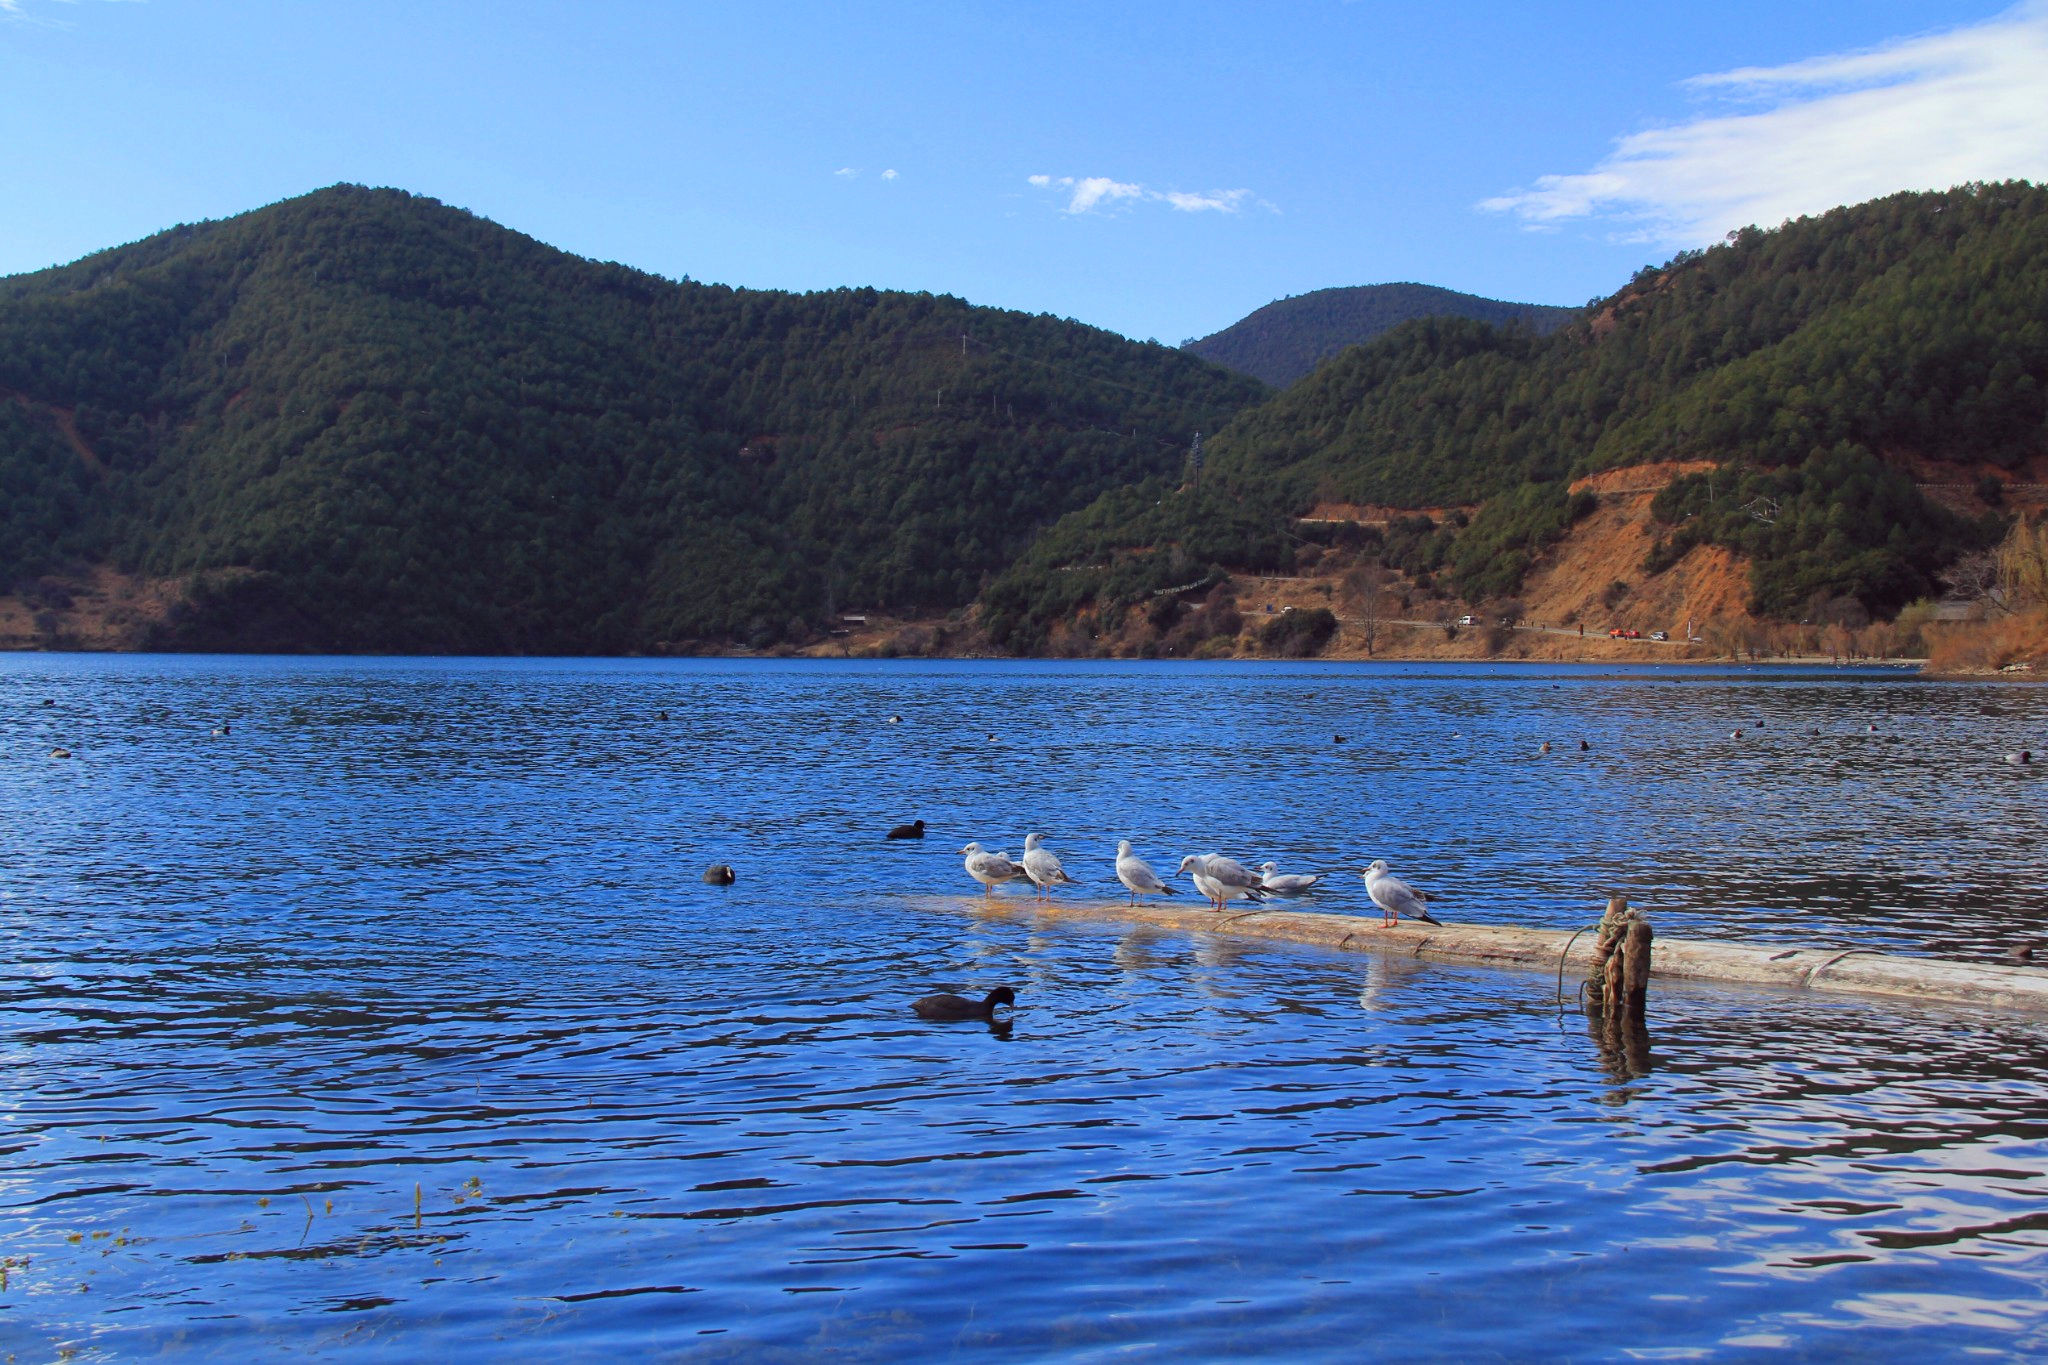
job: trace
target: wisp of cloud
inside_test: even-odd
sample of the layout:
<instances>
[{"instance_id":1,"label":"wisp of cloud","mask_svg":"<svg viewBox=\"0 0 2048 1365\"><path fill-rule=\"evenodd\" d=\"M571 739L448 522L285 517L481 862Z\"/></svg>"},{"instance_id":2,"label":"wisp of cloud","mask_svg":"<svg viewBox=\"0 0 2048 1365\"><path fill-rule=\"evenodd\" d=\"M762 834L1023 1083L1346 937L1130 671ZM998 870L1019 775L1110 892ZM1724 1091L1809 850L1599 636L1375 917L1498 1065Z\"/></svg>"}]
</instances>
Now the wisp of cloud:
<instances>
[{"instance_id":1,"label":"wisp of cloud","mask_svg":"<svg viewBox=\"0 0 2048 1365\"><path fill-rule=\"evenodd\" d=\"M1181 212L1211 211L1235 214L1254 198L1249 189L1218 190L1206 192L1158 191L1136 183L1120 182L1108 177L1057 177L1040 174L1028 176L1027 182L1035 188L1066 190L1070 196L1064 211L1069 214L1082 214L1128 202L1159 202Z\"/></svg>"},{"instance_id":2,"label":"wisp of cloud","mask_svg":"<svg viewBox=\"0 0 2048 1365\"><path fill-rule=\"evenodd\" d=\"M2048 179L2048 0L2031 0L1987 22L1898 42L1868 51L1824 56L1778 67L1748 68L1696 77L1685 84L1691 91L1770 103L1758 112L1722 113L1621 138L1610 155L1585 173L1541 176L1532 187L1484 200L1481 209L1515 214L1528 227L1543 230L1571 220L1605 219L1622 227L1625 238L1676 247L1706 244L1745 224L1762 226L1903 190L1943 189L1973 180Z\"/></svg>"}]
</instances>

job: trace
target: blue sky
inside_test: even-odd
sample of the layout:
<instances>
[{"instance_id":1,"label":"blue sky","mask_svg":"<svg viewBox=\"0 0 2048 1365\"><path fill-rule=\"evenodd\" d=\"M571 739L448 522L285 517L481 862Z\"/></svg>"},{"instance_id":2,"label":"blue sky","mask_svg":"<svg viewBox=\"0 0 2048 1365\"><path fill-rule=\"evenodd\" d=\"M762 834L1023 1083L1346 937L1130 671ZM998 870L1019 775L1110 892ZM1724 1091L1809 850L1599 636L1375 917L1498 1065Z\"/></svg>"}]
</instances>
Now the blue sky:
<instances>
[{"instance_id":1,"label":"blue sky","mask_svg":"<svg viewBox=\"0 0 2048 1365\"><path fill-rule=\"evenodd\" d=\"M41 268L184 221L229 215L341 180L401 187L465 207L562 248L674 276L792 290L855 284L945 292L1172 342L1218 329L1274 298L1331 286L1413 279L1504 299L1575 304L1615 288L1637 267L1735 228L1901 189L2013 176L2048 180L2048 1L1864 0L1849 4L1409 3L1405 0L1029 4L695 4L605 0L0 0L0 274Z\"/></svg>"}]
</instances>

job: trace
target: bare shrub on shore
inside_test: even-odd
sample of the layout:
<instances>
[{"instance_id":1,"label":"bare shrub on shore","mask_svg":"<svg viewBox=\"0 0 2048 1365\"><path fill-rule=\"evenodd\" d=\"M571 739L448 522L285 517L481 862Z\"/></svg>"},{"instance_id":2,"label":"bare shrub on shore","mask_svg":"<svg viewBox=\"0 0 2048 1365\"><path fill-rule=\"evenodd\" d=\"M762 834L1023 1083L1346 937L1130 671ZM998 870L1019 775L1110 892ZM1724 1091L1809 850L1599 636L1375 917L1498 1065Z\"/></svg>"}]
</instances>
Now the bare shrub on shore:
<instances>
[{"instance_id":1,"label":"bare shrub on shore","mask_svg":"<svg viewBox=\"0 0 2048 1365\"><path fill-rule=\"evenodd\" d=\"M1996 582L2004 600L2002 604L2011 609L2048 603L2048 527L2022 519L2015 521L1994 553Z\"/></svg>"},{"instance_id":2,"label":"bare shrub on shore","mask_svg":"<svg viewBox=\"0 0 2048 1365\"><path fill-rule=\"evenodd\" d=\"M1339 602L1359 625L1367 654L1372 655L1376 650L1381 632L1383 616L1385 575L1381 567L1377 563L1357 566L1346 573L1342 579Z\"/></svg>"},{"instance_id":3,"label":"bare shrub on shore","mask_svg":"<svg viewBox=\"0 0 2048 1365\"><path fill-rule=\"evenodd\" d=\"M1935 673L1972 673L1996 671L2014 663L2041 664L2048 659L2048 609L2032 608L1990 621L1930 622L1920 631L1927 642L1927 671Z\"/></svg>"}]
</instances>

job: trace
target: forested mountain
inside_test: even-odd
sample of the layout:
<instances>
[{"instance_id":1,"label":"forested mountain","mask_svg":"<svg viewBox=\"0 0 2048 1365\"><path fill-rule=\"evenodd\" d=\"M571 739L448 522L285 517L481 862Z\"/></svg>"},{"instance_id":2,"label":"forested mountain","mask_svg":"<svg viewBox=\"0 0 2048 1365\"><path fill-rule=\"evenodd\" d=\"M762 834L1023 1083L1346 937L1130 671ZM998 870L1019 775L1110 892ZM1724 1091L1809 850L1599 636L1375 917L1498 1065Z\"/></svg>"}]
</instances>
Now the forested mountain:
<instances>
[{"instance_id":1,"label":"forested mountain","mask_svg":"<svg viewBox=\"0 0 2048 1365\"><path fill-rule=\"evenodd\" d=\"M1457 568L1456 538L1484 533L1488 555L1467 555L1458 587L1469 594L1511 591L1530 559L1569 524L1568 480L1593 471L1652 461L1714 461L1721 473L1682 481L1656 503L1667 530L1645 571L1664 569L1692 543L1723 544L1750 557L1753 611L1785 616L1816 597L1851 597L1879 616L1932 589L1936 572L1998 528L1935 506L1916 485L1915 462L1944 461L1991 486L2048 454L2048 190L2015 182L1895 196L1758 231L1639 272L1628 286L1549 336L1462 319L1420 319L1341 355L1306 380L1236 419L1210 442L1209 493L1278 520L1324 501L1420 508L1485 503L1466 532L1440 527L1427 565ZM991 588L997 635L1027 649L1098 583L1105 608L1168 583L1188 566L1160 564L1138 582L1112 584L1097 566L1153 554L1150 527L1190 515L1181 494L1165 496L1127 535L1107 530L1102 509L1078 513L1047 534L1045 546L1086 546L1082 554L1033 553Z\"/></svg>"},{"instance_id":2,"label":"forested mountain","mask_svg":"<svg viewBox=\"0 0 2048 1365\"><path fill-rule=\"evenodd\" d=\"M1188 432L1214 428L1262 393L1255 383L1178 352L1056 319L972 307L956 299L855 289L800 295L681 283L574 257L431 199L343 185L228 220L181 228L56 269L0 280L0 587L56 567L98 563L192 582L194 594L154 643L224 647L533 652L631 651L694 640L766 643L809 633L843 608L935 609L965 604L1050 521L1112 488L1178 468Z\"/></svg>"},{"instance_id":3,"label":"forested mountain","mask_svg":"<svg viewBox=\"0 0 2048 1365\"><path fill-rule=\"evenodd\" d=\"M1365 343L1406 322L1432 317L1461 318L1504 326L1520 325L1539 335L1555 330L1580 312L1575 308L1502 302L1419 283L1388 284L1324 289L1267 304L1233 325L1207 337L1185 343L1182 349L1283 389L1311 373L1319 363L1351 346Z\"/></svg>"}]
</instances>

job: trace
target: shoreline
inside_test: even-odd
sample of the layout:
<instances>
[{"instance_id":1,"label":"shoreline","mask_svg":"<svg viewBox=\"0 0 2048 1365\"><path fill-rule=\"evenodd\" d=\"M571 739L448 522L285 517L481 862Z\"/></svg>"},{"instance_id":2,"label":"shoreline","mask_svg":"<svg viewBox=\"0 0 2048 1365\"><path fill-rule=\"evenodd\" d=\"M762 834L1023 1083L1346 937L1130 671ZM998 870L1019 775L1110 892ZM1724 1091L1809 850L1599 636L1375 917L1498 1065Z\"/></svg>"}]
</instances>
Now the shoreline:
<instances>
[{"instance_id":1,"label":"shoreline","mask_svg":"<svg viewBox=\"0 0 2048 1365\"><path fill-rule=\"evenodd\" d=\"M332 652L309 650L201 650L27 647L0 644L0 657L79 657L287 659L527 659L663 661L701 659L763 660L828 663L949 663L974 662L1213 665L1254 664L1325 665L1444 664L1522 668L1550 666L1672 668L1816 668L1913 671L1931 678L1996 677L2028 681L2032 670L1949 673L1927 673L1925 658L1844 659L1813 655L1748 658L1726 655L1699 655L1685 658L1553 657L1387 652L1370 655L1348 653L1292 657L1251 654L1148 658L1057 654L1018 655L986 652L939 652L912 654L833 652L815 649L768 650L722 649L606 653Z\"/></svg>"}]
</instances>

